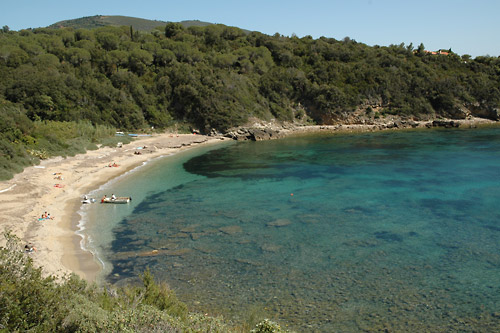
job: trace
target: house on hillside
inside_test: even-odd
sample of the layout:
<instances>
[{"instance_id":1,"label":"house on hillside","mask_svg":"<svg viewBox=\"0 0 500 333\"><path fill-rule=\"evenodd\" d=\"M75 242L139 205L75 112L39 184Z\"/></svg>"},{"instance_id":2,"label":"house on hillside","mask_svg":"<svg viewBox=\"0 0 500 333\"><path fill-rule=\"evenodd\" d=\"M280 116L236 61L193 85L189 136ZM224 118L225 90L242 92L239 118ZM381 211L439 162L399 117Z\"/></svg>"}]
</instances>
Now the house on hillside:
<instances>
[{"instance_id":1,"label":"house on hillside","mask_svg":"<svg viewBox=\"0 0 500 333\"><path fill-rule=\"evenodd\" d=\"M427 54L434 55L445 55L447 56L451 54L451 49L447 50L443 49L439 49L438 51L429 51L427 50L423 51Z\"/></svg>"}]
</instances>

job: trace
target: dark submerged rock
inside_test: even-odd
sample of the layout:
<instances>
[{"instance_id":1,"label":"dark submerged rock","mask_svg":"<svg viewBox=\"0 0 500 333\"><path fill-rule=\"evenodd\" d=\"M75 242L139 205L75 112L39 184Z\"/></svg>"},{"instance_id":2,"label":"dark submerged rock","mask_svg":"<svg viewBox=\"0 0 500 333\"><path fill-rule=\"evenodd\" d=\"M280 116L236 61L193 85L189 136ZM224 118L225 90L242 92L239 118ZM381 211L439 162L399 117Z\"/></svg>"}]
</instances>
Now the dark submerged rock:
<instances>
[{"instance_id":1,"label":"dark submerged rock","mask_svg":"<svg viewBox=\"0 0 500 333\"><path fill-rule=\"evenodd\" d=\"M374 235L375 235L377 239L379 239L391 242L401 242L403 241L403 237L402 236L395 233L384 231L380 231L382 232L375 232Z\"/></svg>"}]
</instances>

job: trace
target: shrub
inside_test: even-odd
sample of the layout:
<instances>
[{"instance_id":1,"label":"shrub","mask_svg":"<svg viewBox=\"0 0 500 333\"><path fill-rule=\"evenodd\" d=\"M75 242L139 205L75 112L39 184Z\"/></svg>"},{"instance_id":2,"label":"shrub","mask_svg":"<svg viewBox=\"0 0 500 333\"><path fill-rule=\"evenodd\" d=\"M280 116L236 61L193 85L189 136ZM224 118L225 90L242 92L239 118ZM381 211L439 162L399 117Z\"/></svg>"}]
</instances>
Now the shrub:
<instances>
[{"instance_id":1,"label":"shrub","mask_svg":"<svg viewBox=\"0 0 500 333\"><path fill-rule=\"evenodd\" d=\"M6 236L6 247L0 249L0 305L0 328L11 332L32 330L36 328L40 331L55 331L65 315L62 305L64 297L61 293L52 277L43 278L41 269L34 267L32 260L24 252L21 248L17 237L7 231Z\"/></svg>"},{"instance_id":2,"label":"shrub","mask_svg":"<svg viewBox=\"0 0 500 333\"><path fill-rule=\"evenodd\" d=\"M256 327L250 332L255 333L276 333L283 332L280 325L268 319L265 319L256 325Z\"/></svg>"},{"instance_id":3,"label":"shrub","mask_svg":"<svg viewBox=\"0 0 500 333\"><path fill-rule=\"evenodd\" d=\"M164 311L170 315L181 318L185 318L187 314L187 308L185 304L179 301L173 291L168 288L165 283L159 283L155 282L154 278L148 268L141 277L143 285L139 287L129 287L124 291L130 296L134 303L137 302L144 305L152 306L160 310Z\"/></svg>"},{"instance_id":4,"label":"shrub","mask_svg":"<svg viewBox=\"0 0 500 333\"><path fill-rule=\"evenodd\" d=\"M164 284L157 284L148 269L142 277L143 286L131 286L114 290L109 287L99 287L94 284L88 284L75 275L65 276L59 284L53 276L43 277L41 269L34 266L29 254L24 253L17 237L8 232L4 235L6 247L0 247L0 332L34 331L39 332L231 332L232 330L223 322L222 318L215 318L198 314L189 314L186 305L178 300L174 293Z\"/></svg>"}]
</instances>

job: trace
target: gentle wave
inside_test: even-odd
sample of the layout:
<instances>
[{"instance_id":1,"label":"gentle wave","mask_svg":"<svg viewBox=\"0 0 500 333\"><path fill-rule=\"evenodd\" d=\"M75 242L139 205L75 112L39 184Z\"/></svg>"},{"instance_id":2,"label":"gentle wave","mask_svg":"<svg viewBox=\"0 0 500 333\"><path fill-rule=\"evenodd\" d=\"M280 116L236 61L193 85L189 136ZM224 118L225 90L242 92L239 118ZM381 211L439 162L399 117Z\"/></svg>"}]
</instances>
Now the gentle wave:
<instances>
[{"instance_id":1,"label":"gentle wave","mask_svg":"<svg viewBox=\"0 0 500 333\"><path fill-rule=\"evenodd\" d=\"M89 221L89 210L93 204L82 204L77 212L80 216L80 217L75 234L81 238L80 243L80 248L84 251L90 253L100 265L103 273L110 272L112 271L112 264L106 261L96 246L94 246L92 237L86 232ZM142 164L110 180L96 189L91 191L86 195L90 198L95 198L96 200L95 204L100 202L96 196L97 194L104 191L125 178L139 171L151 162L156 161L167 156L170 156L171 154L162 155L143 162Z\"/></svg>"},{"instance_id":2,"label":"gentle wave","mask_svg":"<svg viewBox=\"0 0 500 333\"><path fill-rule=\"evenodd\" d=\"M6 192L14 188L17 184L13 184L13 185L7 188L8 189L0 190L0 193Z\"/></svg>"}]
</instances>

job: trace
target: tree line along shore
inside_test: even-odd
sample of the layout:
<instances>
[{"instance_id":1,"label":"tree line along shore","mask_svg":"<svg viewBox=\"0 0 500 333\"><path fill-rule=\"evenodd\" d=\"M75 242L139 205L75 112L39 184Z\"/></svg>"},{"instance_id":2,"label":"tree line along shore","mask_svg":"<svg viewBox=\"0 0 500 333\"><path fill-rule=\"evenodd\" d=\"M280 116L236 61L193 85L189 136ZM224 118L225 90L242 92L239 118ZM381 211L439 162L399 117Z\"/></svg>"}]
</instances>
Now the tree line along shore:
<instances>
[{"instance_id":1,"label":"tree line along shore","mask_svg":"<svg viewBox=\"0 0 500 333\"><path fill-rule=\"evenodd\" d=\"M94 29L66 28L62 29L44 28L11 31L4 29L0 31L0 145L0 179L6 179L42 158L71 155L90 149L112 137L116 130L140 132L168 129L184 132L195 130L201 133L225 133L253 120L322 125L349 124L363 124L395 117L405 121L420 121L444 118L465 119L474 116L498 121L500 60L495 57L475 57L447 52L428 52L423 45L368 46L348 38L341 40L326 38L271 36L222 25L194 26L186 28L176 23L169 23L150 32L138 31L130 27L102 27Z\"/></svg>"}]
</instances>

